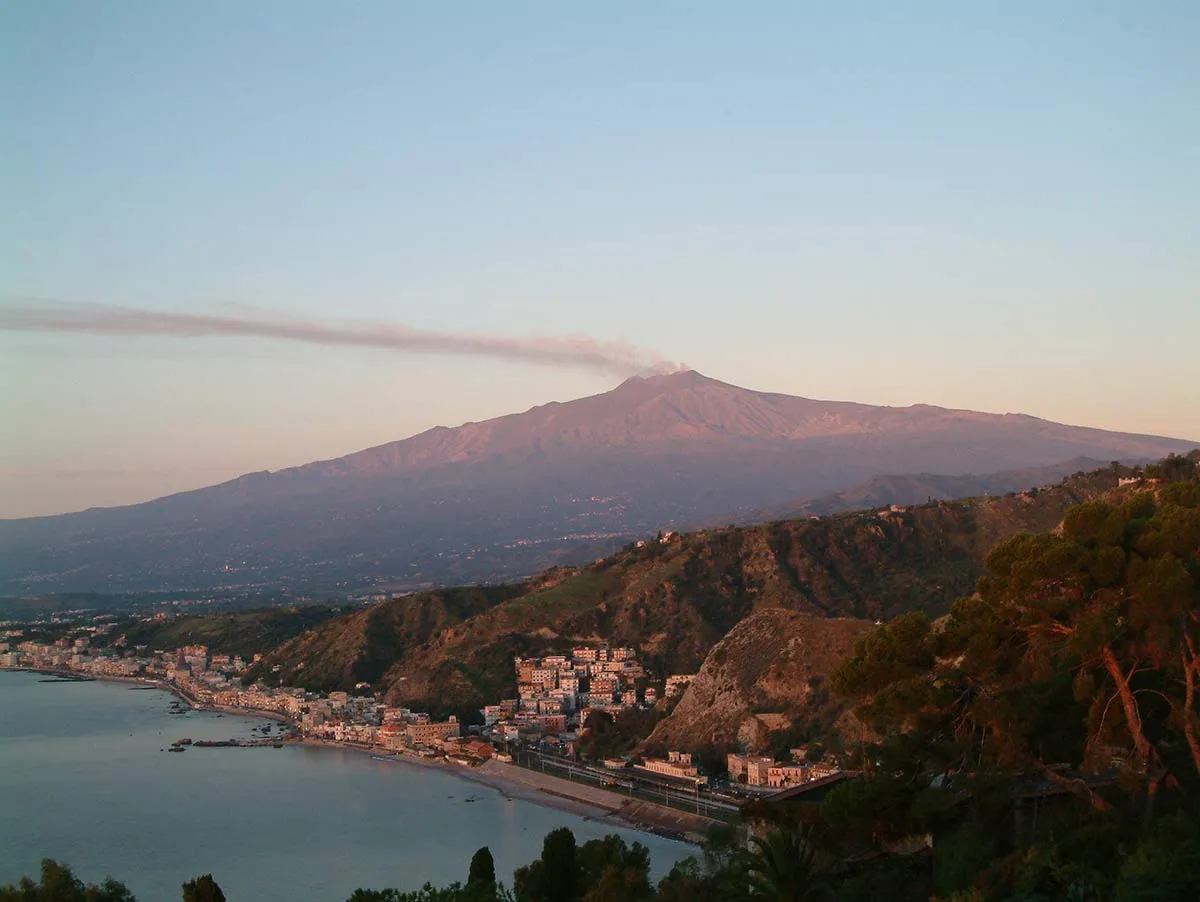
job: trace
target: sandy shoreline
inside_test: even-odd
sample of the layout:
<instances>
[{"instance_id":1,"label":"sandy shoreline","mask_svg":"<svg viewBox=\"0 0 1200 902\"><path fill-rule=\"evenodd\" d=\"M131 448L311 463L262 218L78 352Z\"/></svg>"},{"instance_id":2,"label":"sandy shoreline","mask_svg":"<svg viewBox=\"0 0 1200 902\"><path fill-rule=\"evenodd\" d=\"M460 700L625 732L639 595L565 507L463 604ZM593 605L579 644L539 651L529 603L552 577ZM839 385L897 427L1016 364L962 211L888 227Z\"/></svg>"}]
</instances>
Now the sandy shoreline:
<instances>
[{"instance_id":1,"label":"sandy shoreline","mask_svg":"<svg viewBox=\"0 0 1200 902\"><path fill-rule=\"evenodd\" d=\"M540 795L519 783L496 774L483 772L481 768L450 763L442 758L430 758L326 740L304 739L295 744L316 748L336 749L368 755L374 759L419 768L434 770L493 789L505 797L529 802L592 820L606 820L613 814L613 810L574 799L548 794Z\"/></svg>"},{"instance_id":2,"label":"sandy shoreline","mask_svg":"<svg viewBox=\"0 0 1200 902\"><path fill-rule=\"evenodd\" d=\"M370 755L373 759L436 770L496 791L507 799L516 799L590 820L695 845L699 844L712 821L643 801L634 801L615 793L494 760L475 767L451 763L441 758L428 758L330 741L305 739L298 744L316 748L334 748Z\"/></svg>"}]
</instances>

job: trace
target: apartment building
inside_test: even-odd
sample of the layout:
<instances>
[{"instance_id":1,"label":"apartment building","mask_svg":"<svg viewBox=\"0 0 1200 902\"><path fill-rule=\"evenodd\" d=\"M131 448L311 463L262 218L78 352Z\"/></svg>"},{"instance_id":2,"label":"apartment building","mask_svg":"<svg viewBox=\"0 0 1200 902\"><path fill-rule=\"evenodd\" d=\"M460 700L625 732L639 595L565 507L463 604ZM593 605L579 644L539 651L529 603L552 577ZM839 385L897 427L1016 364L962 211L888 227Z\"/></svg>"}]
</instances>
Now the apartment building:
<instances>
[{"instance_id":1,"label":"apartment building","mask_svg":"<svg viewBox=\"0 0 1200 902\"><path fill-rule=\"evenodd\" d=\"M731 781L742 782L740 778L744 777L747 784L757 786L768 785L770 769L775 766L774 759L768 756L741 754L728 754L727 759L727 768Z\"/></svg>"},{"instance_id":2,"label":"apartment building","mask_svg":"<svg viewBox=\"0 0 1200 902\"><path fill-rule=\"evenodd\" d=\"M419 745L439 745L449 738L455 738L461 736L460 725L455 717L451 716L448 721L440 722L410 723L406 728L406 733L411 743Z\"/></svg>"},{"instance_id":3,"label":"apartment building","mask_svg":"<svg viewBox=\"0 0 1200 902\"><path fill-rule=\"evenodd\" d=\"M708 780L706 776L700 775L697 766L692 763L692 754L675 751L670 751L666 759L656 758L647 758L643 764L635 767L657 774L693 783L698 786L707 784Z\"/></svg>"}]
</instances>

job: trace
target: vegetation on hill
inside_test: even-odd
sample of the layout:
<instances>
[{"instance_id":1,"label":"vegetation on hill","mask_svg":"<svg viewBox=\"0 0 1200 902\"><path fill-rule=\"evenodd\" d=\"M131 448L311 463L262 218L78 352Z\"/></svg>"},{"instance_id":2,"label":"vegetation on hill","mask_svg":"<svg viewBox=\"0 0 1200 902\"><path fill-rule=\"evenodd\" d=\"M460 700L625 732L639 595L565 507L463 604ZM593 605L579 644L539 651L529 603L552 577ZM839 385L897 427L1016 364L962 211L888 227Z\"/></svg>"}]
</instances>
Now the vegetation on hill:
<instances>
[{"instance_id":1,"label":"vegetation on hill","mask_svg":"<svg viewBox=\"0 0 1200 902\"><path fill-rule=\"evenodd\" d=\"M919 612L904 615L865 637L833 679L833 687L856 705L857 714L882 738L861 748L867 778L834 791L823 808L801 813L822 826L828 851L851 857L916 845L932 867L910 875L901 893L891 881L890 897L918 899L934 894L971 902L1020 899L1181 900L1200 897L1200 718L1196 699L1200 671L1200 458L1170 459L1155 472L1172 481L1123 500L1086 503L1069 511L1059 532L1015 537L995 547L976 595L957 602L948 618L935 625ZM863 872L860 884L881 887L897 855Z\"/></svg>"},{"instance_id":2,"label":"vegetation on hill","mask_svg":"<svg viewBox=\"0 0 1200 902\"><path fill-rule=\"evenodd\" d=\"M288 642L268 656L249 672L247 679L268 678L289 685L303 686L324 691L353 688L360 683L378 683L388 669L435 635L456 625L473 616L521 595L527 590L525 584L469 587L433 591L386 601L335 619Z\"/></svg>"},{"instance_id":3,"label":"vegetation on hill","mask_svg":"<svg viewBox=\"0 0 1200 902\"><path fill-rule=\"evenodd\" d=\"M213 653L239 655L248 659L255 654L268 651L347 612L347 607L313 605L298 607L277 607L233 613L209 615L184 615L160 620L138 621L124 630L127 645L147 647L153 649L172 649L195 644L206 645Z\"/></svg>"},{"instance_id":4,"label":"vegetation on hill","mask_svg":"<svg viewBox=\"0 0 1200 902\"><path fill-rule=\"evenodd\" d=\"M156 612L177 612L183 609L196 616L206 613L255 610L270 607L321 604L304 596L282 591L210 591L198 599L197 593L188 591L107 593L101 592L54 593L14 597L0 595L0 620L31 621L49 621L51 617L70 620L100 615L125 616L144 616Z\"/></svg>"},{"instance_id":5,"label":"vegetation on hill","mask_svg":"<svg viewBox=\"0 0 1200 902\"><path fill-rule=\"evenodd\" d=\"M989 574L980 580L978 594L959 601L937 629L922 612L908 613L869 635L834 676L834 688L858 702L858 712L881 736L898 737L910 751L919 737L919 754L901 753L894 765L939 773L985 768L1032 773L1073 790L1097 807L1104 807L1103 796L1084 784L1061 776L1063 761L1076 773L1099 772L1118 762L1127 780L1151 794L1168 781L1200 781L1200 721L1195 708L1200 684L1200 481L1170 483L1156 493L1139 493L1119 504L1099 500L1070 509L1059 532L1018 536L998 545L988 557Z\"/></svg>"},{"instance_id":6,"label":"vegetation on hill","mask_svg":"<svg viewBox=\"0 0 1200 902\"><path fill-rule=\"evenodd\" d=\"M884 507L893 504L912 505L935 501L989 495L1003 495L1058 482L1070 475L1105 467L1104 461L1086 457L1077 457L1050 465L980 474L949 475L924 473L918 474L891 474L875 476L856 486L840 491L772 507L741 518L741 522L758 522L763 520L792 519L813 515L823 516L850 511Z\"/></svg>"},{"instance_id":7,"label":"vegetation on hill","mask_svg":"<svg viewBox=\"0 0 1200 902\"><path fill-rule=\"evenodd\" d=\"M316 689L346 689L367 681L391 702L462 715L473 714L481 705L516 693L511 657L575 643L603 641L635 647L648 670L655 675L695 672L715 645L739 622L758 609L779 608L823 616L887 619L913 609L942 616L955 599L970 592L983 571L986 552L997 541L1019 533L1052 529L1071 505L1114 490L1123 467L1073 476L1056 486L1009 496L928 504L902 511L871 512L703 531L632 547L581 569L557 568L529 581L507 586L427 592L393 600L333 621L275 650L251 675Z\"/></svg>"}]
</instances>

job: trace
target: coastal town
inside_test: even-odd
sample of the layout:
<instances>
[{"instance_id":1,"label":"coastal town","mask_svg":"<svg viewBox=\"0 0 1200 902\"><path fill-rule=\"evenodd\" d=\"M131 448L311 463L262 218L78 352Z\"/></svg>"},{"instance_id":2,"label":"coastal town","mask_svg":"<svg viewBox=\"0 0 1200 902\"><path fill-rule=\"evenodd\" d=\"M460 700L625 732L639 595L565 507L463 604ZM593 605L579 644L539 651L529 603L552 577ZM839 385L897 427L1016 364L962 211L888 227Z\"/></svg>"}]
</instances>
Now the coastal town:
<instances>
[{"instance_id":1,"label":"coastal town","mask_svg":"<svg viewBox=\"0 0 1200 902\"><path fill-rule=\"evenodd\" d=\"M296 739L469 766L492 762L534 767L630 794L659 792L669 805L673 788L679 801L690 791L698 811L732 810L741 798L825 783L844 775L835 761L809 762L806 748L792 749L789 761L736 751L727 755L725 772L704 773L688 751L671 750L664 756L622 756L589 763L580 760L579 740L593 715L616 717L633 708L649 709L684 692L693 675L676 673L652 685L633 648L587 644L542 657L513 659L517 695L483 707L477 722L467 724L452 716L439 720L428 713L387 704L372 695L337 691L325 693L242 681L248 670L261 658L213 653L204 645L187 645L170 651L128 646L123 635L111 636L112 625L103 623L47 644L22 639L20 629L0 635L0 666L88 678L131 681L161 686L193 706L221 711L272 716L288 722Z\"/></svg>"}]
</instances>

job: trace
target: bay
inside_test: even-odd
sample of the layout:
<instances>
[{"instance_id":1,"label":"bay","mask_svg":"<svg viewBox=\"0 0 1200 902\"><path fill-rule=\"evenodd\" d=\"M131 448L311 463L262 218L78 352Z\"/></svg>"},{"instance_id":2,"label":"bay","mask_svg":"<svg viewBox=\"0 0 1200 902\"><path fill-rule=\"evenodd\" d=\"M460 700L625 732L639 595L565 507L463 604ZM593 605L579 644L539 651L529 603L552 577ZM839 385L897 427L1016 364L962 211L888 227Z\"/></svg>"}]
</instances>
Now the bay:
<instances>
[{"instance_id":1,"label":"bay","mask_svg":"<svg viewBox=\"0 0 1200 902\"><path fill-rule=\"evenodd\" d=\"M415 889L427 881L439 884L465 879L470 856L479 846L490 846L499 878L511 884L511 871L539 856L543 835L559 826L571 827L580 843L613 832L650 847L655 878L695 850L685 844L611 826L526 802L444 772L343 750L290 745L280 748L194 748L178 755L164 751L178 738L222 740L260 735L266 720L200 711L173 714L171 694L104 682L46 682L37 674L0 671L0 885L35 872L45 856L70 864L79 876L95 883L109 874L126 883L141 902L175 902L185 879L211 872L231 902L257 902L285 898L295 902L342 902L358 887Z\"/></svg>"}]
</instances>

